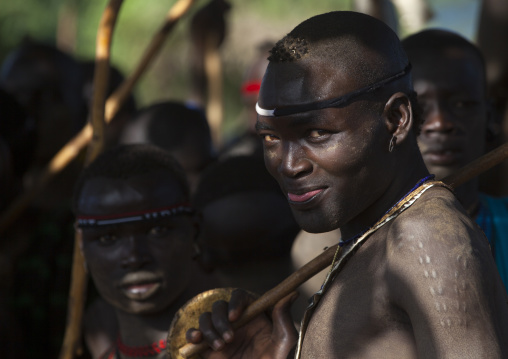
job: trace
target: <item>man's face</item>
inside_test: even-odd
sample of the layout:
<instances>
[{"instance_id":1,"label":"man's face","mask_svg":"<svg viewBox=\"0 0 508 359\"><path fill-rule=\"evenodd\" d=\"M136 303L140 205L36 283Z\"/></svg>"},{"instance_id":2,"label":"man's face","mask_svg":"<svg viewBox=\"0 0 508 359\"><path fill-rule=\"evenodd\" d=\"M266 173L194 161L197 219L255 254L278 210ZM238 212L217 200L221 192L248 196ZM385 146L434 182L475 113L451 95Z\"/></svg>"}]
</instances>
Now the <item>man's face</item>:
<instances>
[{"instance_id":1,"label":"man's face","mask_svg":"<svg viewBox=\"0 0 508 359\"><path fill-rule=\"evenodd\" d=\"M446 56L436 56L426 61L416 61L413 68L413 75L414 87L423 110L423 126L418 142L424 160L429 172L435 174L437 178L445 178L484 153L487 112L482 72L480 62L470 54L461 50L457 50Z\"/></svg>"},{"instance_id":2,"label":"man's face","mask_svg":"<svg viewBox=\"0 0 508 359\"><path fill-rule=\"evenodd\" d=\"M166 308L186 289L189 281L193 239L196 234L192 219L188 214L179 214L158 219L82 228L83 250L90 273L101 296L117 308L132 313L142 314L157 313ZM158 209L184 202L185 198L179 185L172 175L165 171L136 176L125 180L98 178L92 179L85 184L81 193L78 209L78 216L111 216Z\"/></svg>"},{"instance_id":3,"label":"man's face","mask_svg":"<svg viewBox=\"0 0 508 359\"><path fill-rule=\"evenodd\" d=\"M325 232L349 224L363 227L365 219L361 214L379 200L389 183L388 146L390 135L379 114L372 110L365 101L357 101L342 108L331 108L278 117L258 116L257 129L263 140L266 166L268 170L276 179L287 197L294 215L299 225L308 232ZM259 103L262 108L269 109L312 102L340 96L362 87L359 83L337 70L323 64L310 63L305 59L296 63L270 64L261 87Z\"/></svg>"}]
</instances>

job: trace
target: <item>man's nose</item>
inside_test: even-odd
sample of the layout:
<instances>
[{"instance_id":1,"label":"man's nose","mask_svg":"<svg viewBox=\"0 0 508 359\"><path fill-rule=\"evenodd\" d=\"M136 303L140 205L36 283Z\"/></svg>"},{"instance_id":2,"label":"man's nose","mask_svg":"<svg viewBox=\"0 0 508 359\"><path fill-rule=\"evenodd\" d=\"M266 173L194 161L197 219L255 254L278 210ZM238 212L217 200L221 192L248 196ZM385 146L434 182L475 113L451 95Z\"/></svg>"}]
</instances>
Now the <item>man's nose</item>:
<instances>
[{"instance_id":1,"label":"man's nose","mask_svg":"<svg viewBox=\"0 0 508 359\"><path fill-rule=\"evenodd\" d=\"M283 149L282 158L281 162L279 166L279 172L285 176L292 178L296 178L312 172L312 164L310 160L306 157L305 150L298 143L292 142L284 144Z\"/></svg>"},{"instance_id":2,"label":"man's nose","mask_svg":"<svg viewBox=\"0 0 508 359\"><path fill-rule=\"evenodd\" d=\"M457 132L457 122L453 115L447 109L443 104L435 104L431 109L425 111L423 120L422 129L422 133L426 134L441 133L451 134Z\"/></svg>"},{"instance_id":3,"label":"man's nose","mask_svg":"<svg viewBox=\"0 0 508 359\"><path fill-rule=\"evenodd\" d=\"M150 255L145 243L140 239L133 236L129 236L125 242L124 254L121 263L123 267L128 268L139 268L146 264L150 261Z\"/></svg>"}]
</instances>

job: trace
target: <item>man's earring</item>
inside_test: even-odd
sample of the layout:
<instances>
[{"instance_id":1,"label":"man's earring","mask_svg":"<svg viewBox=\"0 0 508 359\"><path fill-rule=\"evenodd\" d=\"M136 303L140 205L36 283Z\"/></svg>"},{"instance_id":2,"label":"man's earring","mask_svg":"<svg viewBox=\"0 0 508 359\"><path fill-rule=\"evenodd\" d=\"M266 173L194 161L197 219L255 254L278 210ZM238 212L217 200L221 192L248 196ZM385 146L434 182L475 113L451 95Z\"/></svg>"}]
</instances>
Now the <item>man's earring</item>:
<instances>
[{"instance_id":1,"label":"man's earring","mask_svg":"<svg viewBox=\"0 0 508 359\"><path fill-rule=\"evenodd\" d=\"M389 146L389 152L391 153L393 150L396 144L397 137L395 136L393 136L390 141Z\"/></svg>"}]
</instances>

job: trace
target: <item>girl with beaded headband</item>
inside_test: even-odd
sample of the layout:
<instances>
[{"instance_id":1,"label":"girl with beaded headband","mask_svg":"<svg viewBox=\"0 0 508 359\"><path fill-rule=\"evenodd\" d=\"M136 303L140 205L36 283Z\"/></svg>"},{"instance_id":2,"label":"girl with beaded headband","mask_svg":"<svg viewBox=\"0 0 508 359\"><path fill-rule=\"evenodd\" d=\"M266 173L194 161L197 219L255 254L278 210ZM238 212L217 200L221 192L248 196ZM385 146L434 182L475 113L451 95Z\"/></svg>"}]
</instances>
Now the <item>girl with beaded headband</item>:
<instances>
[{"instance_id":1,"label":"girl with beaded headband","mask_svg":"<svg viewBox=\"0 0 508 359\"><path fill-rule=\"evenodd\" d=\"M196 253L195 239L199 229L199 224L189 203L189 188L183 171L176 161L164 150L150 145L124 145L103 153L84 170L76 185L73 205L76 216L76 226L82 237L81 246L87 266L100 297L87 313L85 333L90 352L96 357L114 358L137 357L164 357L165 337L172 317L178 308L189 298L213 285L213 280L202 272L192 259ZM113 315L116 326L105 322ZM109 344L109 348L101 344L101 340Z\"/></svg>"}]
</instances>

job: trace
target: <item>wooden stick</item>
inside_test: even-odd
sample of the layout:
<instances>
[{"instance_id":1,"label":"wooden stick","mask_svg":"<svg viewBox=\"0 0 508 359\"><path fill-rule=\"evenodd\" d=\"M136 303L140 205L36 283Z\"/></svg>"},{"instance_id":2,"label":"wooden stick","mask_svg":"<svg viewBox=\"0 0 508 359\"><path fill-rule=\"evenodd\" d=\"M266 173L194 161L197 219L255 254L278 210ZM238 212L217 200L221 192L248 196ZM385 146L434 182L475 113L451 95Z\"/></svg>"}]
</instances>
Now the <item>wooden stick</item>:
<instances>
[{"instance_id":1,"label":"wooden stick","mask_svg":"<svg viewBox=\"0 0 508 359\"><path fill-rule=\"evenodd\" d=\"M105 107L109 78L111 46L113 33L119 11L123 0L111 0L104 13L100 23L97 37L95 67L93 83L92 123L93 131L93 136L89 144L88 149L87 158L85 162L85 166L90 164L102 151L104 147L105 127Z\"/></svg>"},{"instance_id":2,"label":"wooden stick","mask_svg":"<svg viewBox=\"0 0 508 359\"><path fill-rule=\"evenodd\" d=\"M222 140L221 132L223 119L223 90L222 67L219 49L217 45L219 41L217 38L217 34L213 33L208 35L205 44L205 48L204 61L207 80L207 92L208 96L206 107L206 112L211 131L213 141L216 148L221 148Z\"/></svg>"},{"instance_id":3,"label":"wooden stick","mask_svg":"<svg viewBox=\"0 0 508 359\"><path fill-rule=\"evenodd\" d=\"M334 245L300 268L293 273L287 278L275 287L265 293L248 307L242 315L240 319L232 324L233 328L237 329L243 326L253 319L273 306L280 300L295 290L306 281L327 267L330 266L338 245ZM195 344L189 343L180 348L179 353L183 358L189 358L199 354L210 347L205 341L199 344Z\"/></svg>"},{"instance_id":4,"label":"wooden stick","mask_svg":"<svg viewBox=\"0 0 508 359\"><path fill-rule=\"evenodd\" d=\"M105 123L104 118L105 102L109 77L111 43L116 22L123 0L110 0L103 13L99 26L97 37L95 67L93 87L94 91L92 109L92 118L93 136L89 146L85 165L90 164L100 153L104 146L104 133ZM87 278L84 259L80 251L81 231L75 231L75 237L72 273L68 307L68 319L59 359L72 359L79 349L80 343L82 320L86 294Z\"/></svg>"},{"instance_id":5,"label":"wooden stick","mask_svg":"<svg viewBox=\"0 0 508 359\"><path fill-rule=\"evenodd\" d=\"M0 218L0 234L4 231L19 217L31 202L61 170L67 166L81 151L92 140L92 126L88 124L57 153L46 167L32 188L24 193L13 202ZM162 27L155 35L133 74L129 76L109 98L106 102L105 117L105 122L109 123L116 114L151 61L162 47L163 41L177 22L189 9L196 0L179 0L170 10Z\"/></svg>"},{"instance_id":6,"label":"wooden stick","mask_svg":"<svg viewBox=\"0 0 508 359\"><path fill-rule=\"evenodd\" d=\"M106 119L111 119L117 113L120 106L124 103L134 86L145 71L155 56L160 50L165 40L170 32L181 17L186 14L196 0L178 0L172 7L167 14L166 19L162 26L152 39L137 67L127 80L124 81L119 87L108 99L106 105Z\"/></svg>"},{"instance_id":7,"label":"wooden stick","mask_svg":"<svg viewBox=\"0 0 508 359\"><path fill-rule=\"evenodd\" d=\"M453 188L455 188L467 182L498 164L508 158L508 143L506 143L478 158L451 175L442 180L444 182Z\"/></svg>"},{"instance_id":8,"label":"wooden stick","mask_svg":"<svg viewBox=\"0 0 508 359\"><path fill-rule=\"evenodd\" d=\"M80 336L81 338L81 326L83 315L85 301L87 282L88 277L86 276L84 260L79 245L81 232L76 231L73 255L73 262L71 276L71 284L68 305L67 322L63 341L59 357L61 359L73 359L75 355L81 351Z\"/></svg>"},{"instance_id":9,"label":"wooden stick","mask_svg":"<svg viewBox=\"0 0 508 359\"><path fill-rule=\"evenodd\" d=\"M336 245L329 248L318 256L302 267L297 270L282 282L275 287L264 294L249 306L237 322L232 323L233 328L236 329L246 324L260 314L268 310L280 300L295 290L306 281L330 265L337 247ZM442 180L446 184L453 188L465 183L508 158L508 143L506 143L479 158L462 168L456 173L449 176ZM203 342L199 344L189 343L180 348L179 353L183 358L189 358L200 353L210 347L207 343Z\"/></svg>"}]
</instances>

